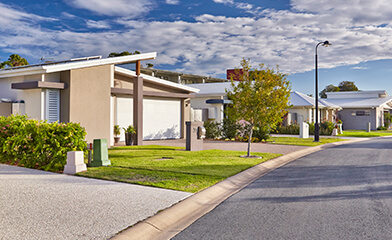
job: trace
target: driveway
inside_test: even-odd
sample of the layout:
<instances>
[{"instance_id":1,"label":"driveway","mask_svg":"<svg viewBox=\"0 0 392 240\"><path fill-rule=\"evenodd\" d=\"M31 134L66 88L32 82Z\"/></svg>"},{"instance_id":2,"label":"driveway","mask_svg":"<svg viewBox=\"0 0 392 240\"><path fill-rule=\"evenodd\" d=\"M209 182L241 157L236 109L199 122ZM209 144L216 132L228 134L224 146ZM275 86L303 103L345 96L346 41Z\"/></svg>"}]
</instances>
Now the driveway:
<instances>
[{"instance_id":1,"label":"driveway","mask_svg":"<svg viewBox=\"0 0 392 240\"><path fill-rule=\"evenodd\" d=\"M84 178L0 164L0 213L1 239L106 239L126 228L191 195L190 193L169 190L108 181Z\"/></svg>"}]
</instances>

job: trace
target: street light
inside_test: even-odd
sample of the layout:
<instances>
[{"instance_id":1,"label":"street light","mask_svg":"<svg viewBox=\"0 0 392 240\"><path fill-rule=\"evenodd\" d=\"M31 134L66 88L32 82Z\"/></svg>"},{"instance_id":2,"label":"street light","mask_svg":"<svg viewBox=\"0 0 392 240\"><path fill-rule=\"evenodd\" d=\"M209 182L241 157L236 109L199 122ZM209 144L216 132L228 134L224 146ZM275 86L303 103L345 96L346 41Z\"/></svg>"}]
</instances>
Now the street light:
<instances>
[{"instance_id":1,"label":"street light","mask_svg":"<svg viewBox=\"0 0 392 240\"><path fill-rule=\"evenodd\" d=\"M327 41L323 41L325 42L320 42L316 45L315 50L315 102L316 106L315 119L315 125L314 138L314 142L319 142L319 130L318 103L318 60L317 49L319 45L321 45L327 47L331 45L333 45Z\"/></svg>"}]
</instances>

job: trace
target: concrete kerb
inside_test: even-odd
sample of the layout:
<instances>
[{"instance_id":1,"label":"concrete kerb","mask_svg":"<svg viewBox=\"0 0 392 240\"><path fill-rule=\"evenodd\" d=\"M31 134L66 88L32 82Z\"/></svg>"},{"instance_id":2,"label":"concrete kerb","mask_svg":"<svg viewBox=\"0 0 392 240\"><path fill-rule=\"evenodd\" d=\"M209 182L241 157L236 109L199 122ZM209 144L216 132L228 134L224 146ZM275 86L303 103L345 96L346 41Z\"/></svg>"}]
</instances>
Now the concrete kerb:
<instances>
[{"instance_id":1,"label":"concrete kerb","mask_svg":"<svg viewBox=\"0 0 392 240\"><path fill-rule=\"evenodd\" d=\"M212 186L190 197L155 215L141 222L111 238L115 240L129 240L133 239L138 240L169 239L173 237L198 219L212 210L222 202L248 185L257 179L276 169L297 159L306 155L322 150L345 144L367 140L370 138L353 139L353 140L331 143L300 150L262 163L257 165Z\"/></svg>"}]
</instances>

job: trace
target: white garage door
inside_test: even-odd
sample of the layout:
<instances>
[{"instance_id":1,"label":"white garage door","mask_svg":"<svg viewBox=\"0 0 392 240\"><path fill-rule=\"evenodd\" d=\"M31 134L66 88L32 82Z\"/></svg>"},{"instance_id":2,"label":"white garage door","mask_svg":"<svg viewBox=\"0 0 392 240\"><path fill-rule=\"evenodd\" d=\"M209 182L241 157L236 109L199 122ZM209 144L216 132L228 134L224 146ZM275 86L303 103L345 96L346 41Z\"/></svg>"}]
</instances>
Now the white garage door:
<instances>
[{"instance_id":1,"label":"white garage door","mask_svg":"<svg viewBox=\"0 0 392 240\"><path fill-rule=\"evenodd\" d=\"M145 140L160 139L167 139L180 138L181 122L181 100L166 100L148 99L144 99L143 114L144 112L144 121L143 126L144 136L143 136Z\"/></svg>"},{"instance_id":2,"label":"white garage door","mask_svg":"<svg viewBox=\"0 0 392 240\"><path fill-rule=\"evenodd\" d=\"M181 124L181 100L148 99L143 99L143 113L144 117L143 128L143 139L146 140L167 139L180 138ZM120 125L120 127L126 127L133 123L133 101L132 97L117 97L116 112L116 124ZM124 131L121 131L120 141L125 141Z\"/></svg>"}]
</instances>

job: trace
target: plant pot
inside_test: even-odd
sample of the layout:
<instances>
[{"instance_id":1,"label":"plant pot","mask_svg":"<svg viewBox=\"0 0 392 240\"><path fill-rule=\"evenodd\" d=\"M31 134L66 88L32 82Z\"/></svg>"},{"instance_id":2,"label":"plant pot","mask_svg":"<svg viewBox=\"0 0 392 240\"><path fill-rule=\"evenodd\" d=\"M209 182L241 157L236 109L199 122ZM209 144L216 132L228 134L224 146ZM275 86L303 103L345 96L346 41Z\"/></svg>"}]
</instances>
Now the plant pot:
<instances>
[{"instance_id":1,"label":"plant pot","mask_svg":"<svg viewBox=\"0 0 392 240\"><path fill-rule=\"evenodd\" d=\"M133 142L133 134L131 133L125 133L125 143L127 146L131 146Z\"/></svg>"},{"instance_id":2,"label":"plant pot","mask_svg":"<svg viewBox=\"0 0 392 240\"><path fill-rule=\"evenodd\" d=\"M114 137L114 143L118 143L120 139L120 137Z\"/></svg>"}]
</instances>

